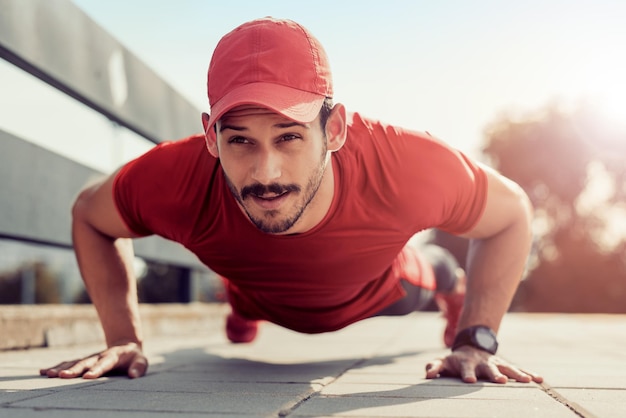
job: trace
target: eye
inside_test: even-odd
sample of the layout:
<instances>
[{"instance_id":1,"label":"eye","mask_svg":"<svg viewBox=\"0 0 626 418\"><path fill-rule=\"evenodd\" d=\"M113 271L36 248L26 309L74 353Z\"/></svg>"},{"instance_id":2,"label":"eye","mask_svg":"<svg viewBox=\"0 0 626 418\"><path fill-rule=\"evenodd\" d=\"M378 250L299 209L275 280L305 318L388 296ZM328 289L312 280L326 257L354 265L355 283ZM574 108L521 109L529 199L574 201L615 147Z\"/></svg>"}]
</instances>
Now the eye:
<instances>
[{"instance_id":1,"label":"eye","mask_svg":"<svg viewBox=\"0 0 626 418\"><path fill-rule=\"evenodd\" d=\"M247 138L240 136L234 136L230 138L229 137L228 142L230 144L246 144L250 143Z\"/></svg>"},{"instance_id":2,"label":"eye","mask_svg":"<svg viewBox=\"0 0 626 418\"><path fill-rule=\"evenodd\" d=\"M301 138L299 135L295 134L285 134L280 137L279 141L284 142L288 142L296 140Z\"/></svg>"}]
</instances>

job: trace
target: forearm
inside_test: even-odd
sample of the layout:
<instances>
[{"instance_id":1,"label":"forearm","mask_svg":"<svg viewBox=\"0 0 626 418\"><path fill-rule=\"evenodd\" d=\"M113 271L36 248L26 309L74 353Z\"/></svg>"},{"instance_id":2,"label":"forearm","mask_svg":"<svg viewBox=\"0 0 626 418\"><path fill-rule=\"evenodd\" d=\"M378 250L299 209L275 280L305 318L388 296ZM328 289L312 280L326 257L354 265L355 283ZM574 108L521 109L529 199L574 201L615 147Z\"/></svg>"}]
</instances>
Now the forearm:
<instances>
[{"instance_id":1,"label":"forearm","mask_svg":"<svg viewBox=\"0 0 626 418\"><path fill-rule=\"evenodd\" d=\"M532 206L526 194L517 184L501 176L491 169L485 168L488 179L488 199L481 221L465 236L471 239L466 263L468 280L466 297L463 311L459 323L459 330L475 325L485 325L497 332L502 318L508 309L524 271L532 241Z\"/></svg>"},{"instance_id":2,"label":"forearm","mask_svg":"<svg viewBox=\"0 0 626 418\"><path fill-rule=\"evenodd\" d=\"M467 264L468 281L466 298L462 315L459 324L459 330L474 325L485 325L497 332L502 318L508 309L524 271L531 243L530 220L529 209L520 207L520 214L515 222L495 235L488 238L474 239L470 242Z\"/></svg>"},{"instance_id":3,"label":"forearm","mask_svg":"<svg viewBox=\"0 0 626 418\"><path fill-rule=\"evenodd\" d=\"M98 313L105 335L108 346L129 342L135 342L141 345L142 339L136 289L136 281L133 271L133 254L132 243L130 239L114 239L101 233L79 217L75 217L73 221L72 234L79 267L89 295Z\"/></svg>"}]
</instances>

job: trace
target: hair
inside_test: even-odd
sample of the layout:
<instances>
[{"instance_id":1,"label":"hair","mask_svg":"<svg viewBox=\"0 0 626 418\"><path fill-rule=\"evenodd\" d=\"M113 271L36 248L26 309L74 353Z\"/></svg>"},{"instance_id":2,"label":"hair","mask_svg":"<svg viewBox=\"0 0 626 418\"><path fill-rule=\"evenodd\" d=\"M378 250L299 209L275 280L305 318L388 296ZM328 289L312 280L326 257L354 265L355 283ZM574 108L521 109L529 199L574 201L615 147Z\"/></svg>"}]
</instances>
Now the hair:
<instances>
[{"instance_id":1,"label":"hair","mask_svg":"<svg viewBox=\"0 0 626 418\"><path fill-rule=\"evenodd\" d=\"M326 97L324 101L320 110L319 115L321 127L323 132L325 132L325 130L326 124L334 105L333 102L332 98L328 97Z\"/></svg>"}]
</instances>

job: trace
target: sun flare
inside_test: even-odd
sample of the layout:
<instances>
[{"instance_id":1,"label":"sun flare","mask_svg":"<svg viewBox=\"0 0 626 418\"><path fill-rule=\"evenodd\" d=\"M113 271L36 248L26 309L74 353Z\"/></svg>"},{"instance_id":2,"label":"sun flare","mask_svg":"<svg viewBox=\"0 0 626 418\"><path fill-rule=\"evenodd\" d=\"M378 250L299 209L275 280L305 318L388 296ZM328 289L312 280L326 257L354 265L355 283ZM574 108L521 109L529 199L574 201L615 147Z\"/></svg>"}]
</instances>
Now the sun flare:
<instances>
[{"instance_id":1,"label":"sun flare","mask_svg":"<svg viewBox=\"0 0 626 418\"><path fill-rule=\"evenodd\" d=\"M605 62L601 65L594 66L595 71L591 74L585 93L591 103L605 120L616 128L624 131L625 135L620 136L624 141L626 138L626 56L618 61L612 60Z\"/></svg>"}]
</instances>

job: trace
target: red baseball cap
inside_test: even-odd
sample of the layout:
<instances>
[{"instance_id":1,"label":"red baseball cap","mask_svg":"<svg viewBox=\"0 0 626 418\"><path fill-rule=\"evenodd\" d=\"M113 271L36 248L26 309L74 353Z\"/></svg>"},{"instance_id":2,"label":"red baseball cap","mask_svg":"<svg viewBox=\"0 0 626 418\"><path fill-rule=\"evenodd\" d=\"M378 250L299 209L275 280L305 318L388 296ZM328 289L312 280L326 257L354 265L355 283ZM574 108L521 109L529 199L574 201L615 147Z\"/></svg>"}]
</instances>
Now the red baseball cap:
<instances>
[{"instance_id":1,"label":"red baseball cap","mask_svg":"<svg viewBox=\"0 0 626 418\"><path fill-rule=\"evenodd\" d=\"M212 57L208 72L208 95L211 111L208 126L212 126L229 110L239 105L252 104L268 108L298 122L307 123L315 119L326 97L332 98L333 93L331 71L325 51L317 39L306 29L297 23L290 20L281 20L268 17L251 21L243 24L224 36L217 45Z\"/></svg>"}]
</instances>

